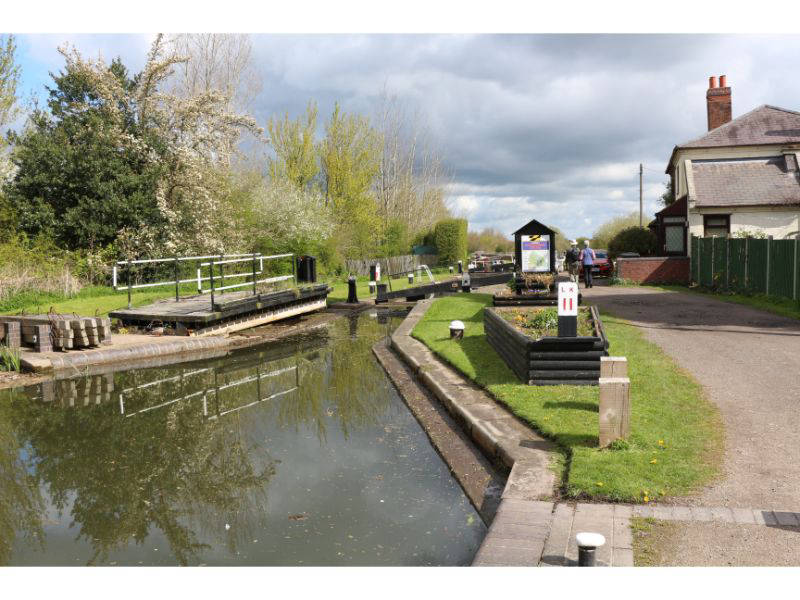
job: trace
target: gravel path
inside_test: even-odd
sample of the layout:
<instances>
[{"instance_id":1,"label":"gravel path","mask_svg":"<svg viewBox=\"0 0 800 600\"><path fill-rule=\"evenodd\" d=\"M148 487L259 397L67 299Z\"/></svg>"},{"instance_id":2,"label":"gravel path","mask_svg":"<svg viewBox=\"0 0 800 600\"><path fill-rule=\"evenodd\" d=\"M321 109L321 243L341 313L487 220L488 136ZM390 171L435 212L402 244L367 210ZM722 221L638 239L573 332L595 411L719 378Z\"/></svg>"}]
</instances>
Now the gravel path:
<instances>
[{"instance_id":1,"label":"gravel path","mask_svg":"<svg viewBox=\"0 0 800 600\"><path fill-rule=\"evenodd\" d=\"M725 429L723 476L691 500L697 505L738 508L757 507L781 511L800 511L800 445L797 441L800 434L800 322L699 294L661 291L644 287L598 286L584 292L587 301L640 327L648 339L660 346L705 387L711 399L720 409ZM760 527L726 523L679 524L660 543L668 565L800 565L800 551L795 542L800 528L789 526Z\"/></svg>"}]
</instances>

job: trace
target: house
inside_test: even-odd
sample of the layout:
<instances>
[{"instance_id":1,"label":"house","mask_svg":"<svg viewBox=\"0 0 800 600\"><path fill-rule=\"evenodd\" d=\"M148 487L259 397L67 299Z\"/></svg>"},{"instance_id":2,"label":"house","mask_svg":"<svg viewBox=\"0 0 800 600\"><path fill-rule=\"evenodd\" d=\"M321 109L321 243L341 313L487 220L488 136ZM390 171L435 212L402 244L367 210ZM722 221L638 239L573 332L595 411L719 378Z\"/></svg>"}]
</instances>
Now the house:
<instances>
[{"instance_id":1,"label":"house","mask_svg":"<svg viewBox=\"0 0 800 600\"><path fill-rule=\"evenodd\" d=\"M798 174L798 154L800 150L800 113L766 104L732 120L731 90L724 76L710 77L707 97L708 131L705 135L674 147L666 171L671 178L677 206L664 209L657 218L654 228L662 246L661 252L675 255L688 254L688 236L767 235L779 239L795 237L800 229L800 178ZM678 227L685 227L682 249L676 238Z\"/></svg>"}]
</instances>

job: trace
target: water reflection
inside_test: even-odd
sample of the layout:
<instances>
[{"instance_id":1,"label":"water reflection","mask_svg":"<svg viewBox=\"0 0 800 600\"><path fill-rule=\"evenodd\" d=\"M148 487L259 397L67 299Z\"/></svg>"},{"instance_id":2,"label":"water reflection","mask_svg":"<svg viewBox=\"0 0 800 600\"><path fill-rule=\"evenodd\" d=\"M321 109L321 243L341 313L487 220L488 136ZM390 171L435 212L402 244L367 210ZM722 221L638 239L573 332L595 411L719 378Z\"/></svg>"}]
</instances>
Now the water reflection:
<instances>
[{"instance_id":1,"label":"water reflection","mask_svg":"<svg viewBox=\"0 0 800 600\"><path fill-rule=\"evenodd\" d=\"M327 336L320 334L208 361L65 380L5 392L0 398L0 558L1 564L348 564L413 563L454 564L467 561L483 532L475 513L372 358L371 345L387 330L371 318L336 321ZM421 537L442 526L448 539L444 555L404 552L413 539L376 542L370 553L350 554L336 550L337 541L324 539L327 532L343 526L367 539L396 528L394 516L370 515L372 504L358 508L373 487L384 488L384 478L400 486L409 479L418 487L407 501L408 485L380 492L392 498L389 506L407 513L409 501L439 504ZM299 528L322 540L295 540L291 533Z\"/></svg>"}]
</instances>

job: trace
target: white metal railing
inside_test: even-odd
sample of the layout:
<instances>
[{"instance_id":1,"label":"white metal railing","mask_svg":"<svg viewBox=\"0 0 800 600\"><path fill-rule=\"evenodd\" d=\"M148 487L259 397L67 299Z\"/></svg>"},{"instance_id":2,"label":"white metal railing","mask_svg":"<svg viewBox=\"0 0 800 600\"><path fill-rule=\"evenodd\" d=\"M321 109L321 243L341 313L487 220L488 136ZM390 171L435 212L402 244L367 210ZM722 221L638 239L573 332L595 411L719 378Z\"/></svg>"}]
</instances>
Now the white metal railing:
<instances>
[{"instance_id":1,"label":"white metal railing","mask_svg":"<svg viewBox=\"0 0 800 600\"><path fill-rule=\"evenodd\" d=\"M198 294L210 294L212 307L214 303L214 296L216 292L247 287L252 287L253 294L257 294L257 285L292 280L297 286L297 270L293 253L288 253L266 256L259 253L207 255L117 261L112 267L112 284L114 291L128 291L128 308L131 308L131 292L135 289L174 286L176 302L180 300L180 285L190 283L196 283ZM174 264L174 275L171 279L144 283L132 283L132 272L136 265ZM276 260L290 258L292 266L292 274L258 279L264 272L264 260ZM181 278L180 263L193 262L198 264L195 278ZM233 273L224 273L224 265L240 264L249 262L253 267L245 272ZM249 278L249 281L226 285L224 284L225 278ZM123 268L125 272L126 280L124 285L120 285L120 272ZM211 284L209 288L204 288L205 281ZM207 276L203 272L204 268L209 270ZM219 273L214 275L218 265ZM223 285L214 285L218 281Z\"/></svg>"}]
</instances>

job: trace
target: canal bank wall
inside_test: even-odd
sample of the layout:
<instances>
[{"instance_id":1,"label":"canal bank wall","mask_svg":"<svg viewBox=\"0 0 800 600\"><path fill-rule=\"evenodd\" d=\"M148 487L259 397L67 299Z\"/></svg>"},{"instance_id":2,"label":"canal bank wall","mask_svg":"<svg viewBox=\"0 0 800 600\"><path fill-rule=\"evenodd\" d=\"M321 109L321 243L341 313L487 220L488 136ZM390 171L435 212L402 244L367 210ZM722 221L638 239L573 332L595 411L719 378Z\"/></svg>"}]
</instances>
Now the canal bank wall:
<instances>
[{"instance_id":1,"label":"canal bank wall","mask_svg":"<svg viewBox=\"0 0 800 600\"><path fill-rule=\"evenodd\" d=\"M578 552L575 535L581 531L600 532L608 542L597 551L597 566L633 566L632 537L630 523L633 507L626 505L571 503L558 502L556 495L557 477L552 467L557 450L553 443L545 439L518 420L487 393L447 365L423 344L412 337L411 332L434 301L427 300L418 302L391 337L391 347L408 366L415 376L448 411L459 425L493 463L510 471L488 532L472 562L472 566L573 566L577 564ZM443 458L449 463L448 454L442 453Z\"/></svg>"}]
</instances>

